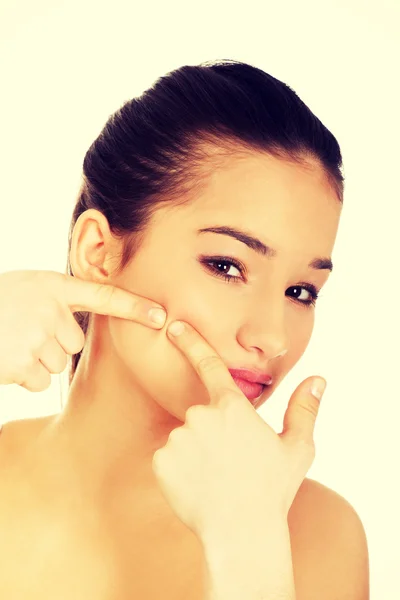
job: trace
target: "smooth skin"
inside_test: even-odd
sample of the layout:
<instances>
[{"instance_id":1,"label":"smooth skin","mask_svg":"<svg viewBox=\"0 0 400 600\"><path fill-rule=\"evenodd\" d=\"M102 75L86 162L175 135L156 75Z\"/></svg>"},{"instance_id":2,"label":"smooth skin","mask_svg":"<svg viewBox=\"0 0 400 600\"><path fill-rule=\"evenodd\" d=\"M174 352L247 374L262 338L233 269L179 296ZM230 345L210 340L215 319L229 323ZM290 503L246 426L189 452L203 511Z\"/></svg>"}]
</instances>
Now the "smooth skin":
<instances>
[{"instance_id":1,"label":"smooth skin","mask_svg":"<svg viewBox=\"0 0 400 600\"><path fill-rule=\"evenodd\" d=\"M153 322L150 311L157 309L163 313L165 323L166 314L163 308L158 304L114 286L86 281L59 272L26 270L27 271L13 271L0 274L0 385L16 384L33 392L45 391L51 383L51 374L62 373L67 365L67 356L80 352L85 344L85 336L73 316L72 312L85 311L134 321L143 325L157 329L163 327L163 322Z\"/></svg>"},{"instance_id":2,"label":"smooth skin","mask_svg":"<svg viewBox=\"0 0 400 600\"><path fill-rule=\"evenodd\" d=\"M0 439L0 564L0 588L9 600L55 597L110 598L125 600L130 597L203 600L201 569L204 551L194 533L178 519L166 500L152 469L154 452L166 446L171 432L183 424L190 406L210 404L208 391L195 369L166 333L168 325L177 319L189 324L220 357L226 368L258 368L272 372L273 385L265 390L256 407L263 405L305 352L312 334L315 308L300 303L311 298L302 281L323 288L330 272L307 267L315 257L331 257L342 207L320 167L311 161L306 168L264 155L250 154L237 159L231 156L217 169L211 169L208 184L187 206L159 208L151 221L142 246L123 272L117 275L114 269L121 255L121 240L112 235L106 217L97 211L88 209L78 220L73 231L70 259L74 276L88 283L111 285L160 304L169 313L165 327L159 331L130 320L93 312L82 355L65 404L60 414L5 424ZM299 488L288 515L297 600L368 600L368 554L363 526L353 508L335 492L306 478ZM278 251L274 258L263 255L232 237L209 232L198 234L199 229L214 226L240 227ZM231 257L242 264L242 269L221 263L221 257ZM239 513L236 528L242 531L250 515ZM257 498L258 506L268 514L268 498ZM228 274L236 281L226 282L217 272ZM245 434L240 427L237 438Z\"/></svg>"},{"instance_id":3,"label":"smooth skin","mask_svg":"<svg viewBox=\"0 0 400 600\"><path fill-rule=\"evenodd\" d=\"M289 532L287 528L288 513L300 486L314 459L315 451L313 435L315 423L326 382L319 378L307 378L291 396L285 415L283 432L278 435L257 413L236 385L221 358L189 324L176 321L169 326L168 335L191 364L204 384L210 399L209 405L193 405L187 410L185 424L171 432L166 446L156 451L153 457L153 469L165 497L179 519L198 536L204 546L210 570L210 600L231 600L242 598L245 592L247 600L260 600L260 591L266 599L282 598L295 600L295 594ZM226 569L226 578L221 576L221 556L224 562L231 544L235 545L236 566L239 567L238 557L242 557L242 570ZM254 506L254 498L267 498L261 507ZM242 524L237 520L240 514L248 515Z\"/></svg>"},{"instance_id":4,"label":"smooth skin","mask_svg":"<svg viewBox=\"0 0 400 600\"><path fill-rule=\"evenodd\" d=\"M167 334L198 374L208 393L210 400L209 405L192 405L186 413L185 424L171 432L166 446L156 451L153 457L153 467L164 494L180 520L201 539L210 538L219 527L224 527L225 533L236 526L237 514L244 511L259 524L280 518L285 522L295 496L314 459L315 451L313 436L315 422L319 408L319 399L311 393L317 378L311 377L300 384L291 397L284 418L284 429L279 435L261 418L235 383L221 358L189 324L185 323L183 331L177 335L170 335L170 326ZM267 499L257 514L253 504L256 496ZM238 489L237 481L243 483ZM245 528L251 524L246 521Z\"/></svg>"}]
</instances>

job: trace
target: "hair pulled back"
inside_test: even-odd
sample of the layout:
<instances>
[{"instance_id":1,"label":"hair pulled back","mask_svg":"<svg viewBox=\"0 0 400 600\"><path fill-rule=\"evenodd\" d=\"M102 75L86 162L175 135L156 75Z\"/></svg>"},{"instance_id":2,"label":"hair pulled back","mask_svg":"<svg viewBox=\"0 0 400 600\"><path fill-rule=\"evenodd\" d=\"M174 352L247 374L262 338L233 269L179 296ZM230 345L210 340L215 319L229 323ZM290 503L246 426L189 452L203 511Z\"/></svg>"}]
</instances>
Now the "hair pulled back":
<instances>
[{"instance_id":1,"label":"hair pulled back","mask_svg":"<svg viewBox=\"0 0 400 600\"><path fill-rule=\"evenodd\" d=\"M198 66L183 66L161 77L139 97L127 101L108 119L101 132L87 151L83 163L83 182L74 208L69 232L67 273L73 275L69 259L73 229L79 216L88 209L96 209L106 217L113 235L122 240L122 253L117 272L122 271L140 247L153 215L162 204L181 205L194 199L204 188L211 173L229 157L261 152L305 165L305 159L309 158L320 165L337 194L339 202L343 202L342 158L338 141L289 86L258 68L242 62L230 60L205 62ZM89 312L75 312L75 318L86 335L89 322ZM71 383L82 352L72 356L69 383Z\"/></svg>"}]
</instances>

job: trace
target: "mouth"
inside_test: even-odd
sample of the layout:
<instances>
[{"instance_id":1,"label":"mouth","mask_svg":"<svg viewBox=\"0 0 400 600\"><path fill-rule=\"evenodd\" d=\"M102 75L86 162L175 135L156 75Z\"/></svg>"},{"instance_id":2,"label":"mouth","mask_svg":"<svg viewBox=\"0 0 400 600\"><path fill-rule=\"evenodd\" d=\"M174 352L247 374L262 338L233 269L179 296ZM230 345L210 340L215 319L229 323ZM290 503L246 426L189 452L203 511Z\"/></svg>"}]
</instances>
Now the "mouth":
<instances>
[{"instance_id":1,"label":"mouth","mask_svg":"<svg viewBox=\"0 0 400 600\"><path fill-rule=\"evenodd\" d=\"M238 387L244 394L253 405L257 399L258 400L263 393L266 388L271 386L258 383L254 383L238 377L232 377Z\"/></svg>"}]
</instances>

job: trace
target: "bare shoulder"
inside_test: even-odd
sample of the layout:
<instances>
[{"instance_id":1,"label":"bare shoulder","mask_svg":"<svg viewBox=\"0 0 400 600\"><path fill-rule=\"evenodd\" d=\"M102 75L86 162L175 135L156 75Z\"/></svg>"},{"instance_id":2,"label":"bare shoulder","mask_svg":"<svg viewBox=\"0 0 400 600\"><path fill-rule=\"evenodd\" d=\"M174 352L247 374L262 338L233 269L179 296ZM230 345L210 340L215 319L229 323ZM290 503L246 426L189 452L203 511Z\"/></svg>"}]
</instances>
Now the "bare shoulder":
<instances>
[{"instance_id":1,"label":"bare shoulder","mask_svg":"<svg viewBox=\"0 0 400 600\"><path fill-rule=\"evenodd\" d=\"M0 432L0 470L9 465L25 452L38 436L45 426L56 417L56 414L44 417L30 418L15 420L3 423Z\"/></svg>"},{"instance_id":2,"label":"bare shoulder","mask_svg":"<svg viewBox=\"0 0 400 600\"><path fill-rule=\"evenodd\" d=\"M306 478L301 486L289 512L288 519L291 535L292 551L298 600L316 600L322 597L326 600L369 600L369 561L366 535L360 518L353 506L342 496L333 490L317 481Z\"/></svg>"},{"instance_id":3,"label":"bare shoulder","mask_svg":"<svg viewBox=\"0 0 400 600\"><path fill-rule=\"evenodd\" d=\"M297 517L301 515L303 521L305 519L310 524L317 524L320 526L324 523L331 525L337 530L338 523L338 517L341 524L345 518L347 523L352 522L362 527L361 521L356 511L349 501L332 489L317 481L309 478L305 478L292 505L289 516L295 528L298 524Z\"/></svg>"}]
</instances>

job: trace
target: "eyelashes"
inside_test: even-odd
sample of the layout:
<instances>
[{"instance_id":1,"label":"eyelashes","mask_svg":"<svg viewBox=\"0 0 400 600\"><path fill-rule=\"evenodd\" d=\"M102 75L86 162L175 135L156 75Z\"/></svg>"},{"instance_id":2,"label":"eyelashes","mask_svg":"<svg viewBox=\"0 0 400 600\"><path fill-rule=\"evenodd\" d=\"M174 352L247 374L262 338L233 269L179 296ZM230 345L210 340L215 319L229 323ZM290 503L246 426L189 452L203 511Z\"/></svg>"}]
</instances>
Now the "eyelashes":
<instances>
[{"instance_id":1,"label":"eyelashes","mask_svg":"<svg viewBox=\"0 0 400 600\"><path fill-rule=\"evenodd\" d=\"M229 275L217 267L224 265L229 265L228 272L232 266L239 271L241 275L246 274L246 268L242 263L233 257L221 256L201 256L199 260L206 269L216 276L221 278L230 283L239 283L243 278L233 275ZM304 289L309 292L311 299L309 300L303 300L296 298L297 302L308 308L314 307L319 296L319 291L314 285L307 282L300 282L299 284L288 289L304 291Z\"/></svg>"}]
</instances>

